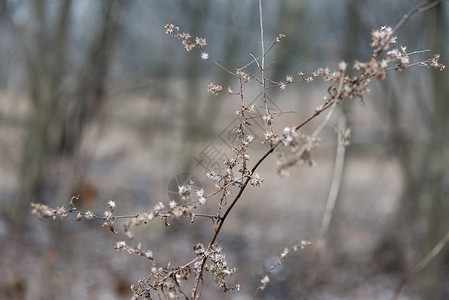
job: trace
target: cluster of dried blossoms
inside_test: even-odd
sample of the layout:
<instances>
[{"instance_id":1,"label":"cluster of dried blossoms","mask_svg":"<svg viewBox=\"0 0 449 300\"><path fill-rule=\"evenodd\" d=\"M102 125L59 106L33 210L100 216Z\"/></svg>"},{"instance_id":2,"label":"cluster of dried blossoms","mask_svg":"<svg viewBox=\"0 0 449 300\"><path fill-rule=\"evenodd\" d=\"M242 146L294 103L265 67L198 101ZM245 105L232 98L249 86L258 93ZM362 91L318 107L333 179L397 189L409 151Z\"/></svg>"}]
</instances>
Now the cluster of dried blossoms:
<instances>
[{"instance_id":1,"label":"cluster of dried blossoms","mask_svg":"<svg viewBox=\"0 0 449 300\"><path fill-rule=\"evenodd\" d=\"M166 24L165 27L165 34L169 34L173 37L181 40L186 50L190 52L191 51L195 48L200 49L208 44L205 38L197 37L196 37L194 41L191 41L192 36L188 33L180 33L179 31L179 27L176 26L172 24Z\"/></svg>"},{"instance_id":2,"label":"cluster of dried blossoms","mask_svg":"<svg viewBox=\"0 0 449 300\"><path fill-rule=\"evenodd\" d=\"M153 260L153 252L150 250L142 250L141 247L141 243L138 243L137 246L133 247L129 246L126 242L127 241L118 241L114 247L117 251L122 252L120 251L125 251L130 254L134 254L138 255L143 256L151 260Z\"/></svg>"},{"instance_id":3,"label":"cluster of dried blossoms","mask_svg":"<svg viewBox=\"0 0 449 300\"><path fill-rule=\"evenodd\" d=\"M69 210L62 207L52 209L46 205L33 203L32 213L40 218L66 218L69 213L76 214L76 221L98 219L103 221L102 225L115 232L114 225L117 219L125 218L129 220L122 226L129 238L134 238L134 228L159 218L169 227L169 220L187 217L193 222L199 217L211 219L214 227L214 233L207 247L200 243L193 247L192 260L181 266L174 267L169 263L165 266L157 266L151 250L142 250L140 244L131 247L124 241L117 242L114 248L118 251L145 257L152 262L151 273L131 287L134 299L149 298L155 293L161 298L176 299L180 297L189 298L182 288L183 282L194 279L190 299L200 299L204 272L210 272L218 286L224 291L241 288L238 284L231 286L225 280L236 272L236 268L228 266L221 247L217 242L217 238L227 217L242 195L248 185L259 187L263 182L263 178L256 171L259 165L277 148L284 147L289 150L288 154L281 156L278 162L278 171L284 174L289 167L305 162L311 164L311 151L319 145L318 135L329 120L334 107L346 99L358 99L362 100L373 78L384 79L388 71L394 70L399 71L414 66L424 66L444 70L444 65L440 64L436 55L424 61L411 62L411 56L422 52L407 52L405 47L396 48L397 38L391 28L384 26L372 32L372 41L373 55L368 62L355 62L353 68L360 72L351 78L346 72L348 66L347 62L339 62L337 70L332 71L328 68L320 68L307 77L300 71L297 78L288 74L282 82L266 79L264 75L265 67L262 59L251 56L253 61L233 72L226 69L201 50L207 43L205 39L197 37L193 40L189 33L180 33L178 27L169 23L165 27L165 32L175 38L180 40L187 51L198 50L202 59L209 60L236 78L238 85L238 92L233 92L230 87L225 91L231 95L237 95L241 100L240 108L235 112L240 121L234 129L236 136L232 150L232 157L223 162L226 168L222 173L210 169L205 176L215 184L215 190L208 194L190 184L179 186L180 201L159 202L153 208L131 216L119 216L115 215L116 205L114 201L108 201L108 209L101 215L77 210L74 204L75 197L71 198ZM266 91L271 88L286 89L288 85L301 81L310 82L318 76L329 84L323 101L307 119L295 126L287 127L281 133L274 133L272 126L275 117L266 104ZM250 166L250 145L255 142L248 130L253 124L251 120L259 116L265 122L267 129L262 142L268 146L267 152ZM253 105L245 105L243 87L250 81L258 83L262 88L266 111L262 116L256 112ZM285 249L280 258L267 272L261 280L257 290L263 290L270 281L269 276L274 267L282 263L291 251L295 251L311 244L307 241L303 241L298 245ZM303 126L327 109L328 115L311 135L301 131ZM196 212L199 207L207 204L212 196L218 197L216 214L211 215ZM216 95L224 91L221 85L211 82L207 87L208 92ZM262 55L263 59L274 45L278 44L286 35L280 34L274 40L271 47ZM248 67L255 63L259 70L253 74L248 71ZM347 145L349 132L342 133L343 143ZM232 190L237 191L231 199Z\"/></svg>"},{"instance_id":4,"label":"cluster of dried blossoms","mask_svg":"<svg viewBox=\"0 0 449 300\"><path fill-rule=\"evenodd\" d=\"M213 275L214 281L223 291L227 291L235 289L239 290L241 285L237 284L233 287L229 286L226 281L226 277L232 276L236 272L237 268L228 266L225 255L222 252L222 248L220 245L214 244L210 246L206 249L203 244L197 244L194 248L196 254L198 255L199 261L194 264L194 269L197 276L201 274L203 268L200 263L206 256L212 263L204 265L204 270L209 271Z\"/></svg>"},{"instance_id":5,"label":"cluster of dried blossoms","mask_svg":"<svg viewBox=\"0 0 449 300\"><path fill-rule=\"evenodd\" d=\"M63 207L65 206L59 207L55 209L48 206L44 204L38 203L33 203L31 204L32 210L32 214L36 216L40 219L45 218L51 218L55 219L58 217L62 219L66 219L68 215L68 211Z\"/></svg>"},{"instance_id":6,"label":"cluster of dried blossoms","mask_svg":"<svg viewBox=\"0 0 449 300\"><path fill-rule=\"evenodd\" d=\"M153 261L150 274L146 277L139 280L136 285L132 284L131 289L133 294L132 299L139 299L143 297L145 299L152 299L152 292L159 292L160 298L163 299L179 299L179 295L183 295L184 298L188 299L187 295L184 292L180 286L191 277L192 271L189 265L195 262L193 261L184 266L172 267L169 262L168 265L164 267L158 267Z\"/></svg>"}]
</instances>

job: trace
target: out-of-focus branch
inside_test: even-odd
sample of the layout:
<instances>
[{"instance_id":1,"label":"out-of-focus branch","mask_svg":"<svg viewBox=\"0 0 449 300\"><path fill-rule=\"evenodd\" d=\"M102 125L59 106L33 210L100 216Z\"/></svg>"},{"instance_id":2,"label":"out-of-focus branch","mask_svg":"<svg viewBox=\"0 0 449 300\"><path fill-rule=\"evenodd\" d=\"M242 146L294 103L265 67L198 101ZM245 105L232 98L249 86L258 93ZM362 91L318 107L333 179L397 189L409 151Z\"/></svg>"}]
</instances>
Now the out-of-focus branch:
<instances>
[{"instance_id":1,"label":"out-of-focus branch","mask_svg":"<svg viewBox=\"0 0 449 300\"><path fill-rule=\"evenodd\" d=\"M335 163L332 181L329 192L324 213L322 220L319 237L316 244L312 266L309 270L307 286L311 287L315 284L322 251L326 242L326 237L328 233L330 224L339 192L342 179L345 155L345 145L338 138ZM339 118L339 132L346 132L346 119L342 112Z\"/></svg>"},{"instance_id":2,"label":"out-of-focus branch","mask_svg":"<svg viewBox=\"0 0 449 300\"><path fill-rule=\"evenodd\" d=\"M393 295L392 300L397 300L404 286L410 278L419 272L431 262L440 252L444 247L449 240L449 232L448 230L446 234L435 246L419 263L414 266L396 287Z\"/></svg>"}]
</instances>

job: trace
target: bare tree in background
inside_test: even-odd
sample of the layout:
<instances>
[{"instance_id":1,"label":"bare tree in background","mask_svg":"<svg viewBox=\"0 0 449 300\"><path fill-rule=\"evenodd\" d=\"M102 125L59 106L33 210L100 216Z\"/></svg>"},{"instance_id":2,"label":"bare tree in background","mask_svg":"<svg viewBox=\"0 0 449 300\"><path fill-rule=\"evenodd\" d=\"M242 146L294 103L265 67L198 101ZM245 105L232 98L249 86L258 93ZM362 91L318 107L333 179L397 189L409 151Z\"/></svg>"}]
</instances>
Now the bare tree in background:
<instances>
[{"instance_id":1,"label":"bare tree in background","mask_svg":"<svg viewBox=\"0 0 449 300\"><path fill-rule=\"evenodd\" d=\"M404 179L404 187L394 223L399 230L387 233L384 242L395 249L382 249L389 252L388 259L384 252L383 257L389 260L390 266L407 264L409 268L427 254L441 239L449 228L448 217L448 206L449 186L448 177L449 163L448 151L449 121L447 117L449 113L449 104L446 97L449 93L447 82L449 81L447 72L436 72L431 74L430 85L426 91L415 91L422 95L422 99L418 99L414 109L417 117L413 119L413 124L403 123L407 113L403 108L407 105L411 105L410 101L403 100L403 93L389 83L385 84L389 120L392 148L399 161ZM446 57L448 53L445 42L448 34L447 17L444 13L447 3L442 2L424 14L426 35L429 39L428 44L438 53ZM420 290L422 299L443 299L444 284L446 280L444 254L440 254L424 269L422 274L418 275L420 279ZM416 83L410 88L417 89ZM425 132L425 136L420 136L421 132Z\"/></svg>"},{"instance_id":2,"label":"bare tree in background","mask_svg":"<svg viewBox=\"0 0 449 300\"><path fill-rule=\"evenodd\" d=\"M200 144L206 139L211 137L214 127L214 123L221 107L222 97L214 95L208 95L204 109L198 109L200 104L200 94L198 89L199 83L199 73L201 65L198 59L189 59L185 64L186 94L185 108L183 112L184 116L184 122L181 147L180 159L181 168L183 172L189 172L194 167L192 158L199 149L196 149L195 145ZM211 7L211 1L196 1L193 5L184 3L183 13L189 15L188 19L193 20L190 26L190 32L202 32L206 30L208 26L208 22L212 22L210 17ZM224 48L220 61L226 68L235 68L235 62L242 39L232 26L225 26L220 45ZM231 24L236 11L240 4L230 0L227 4L221 4L227 8L223 13L223 22ZM219 70L214 77L213 81L218 82L225 87L230 86L231 78L226 72ZM254 9L256 9L256 3L254 3Z\"/></svg>"},{"instance_id":3,"label":"bare tree in background","mask_svg":"<svg viewBox=\"0 0 449 300\"><path fill-rule=\"evenodd\" d=\"M421 212L425 219L426 229L421 253L422 258L433 248L449 229L448 216L449 184L448 180L449 176L449 138L449 104L448 99L449 91L448 87L449 77L447 72L436 73L432 74L432 84L433 100L429 126L429 138L424 150L422 158L423 172L421 182L416 182L424 189L419 197ZM422 299L442 299L444 288L448 274L444 272L447 268L447 261L443 256L449 252L446 249L445 254L437 256L427 267L424 271L424 278L422 282ZM448 19L445 10L447 3L441 3L429 12L428 35L433 49L448 58L447 40L448 32ZM416 220L409 219L410 224ZM404 202L412 199L403 199Z\"/></svg>"},{"instance_id":4,"label":"bare tree in background","mask_svg":"<svg viewBox=\"0 0 449 300\"><path fill-rule=\"evenodd\" d=\"M67 71L65 64L71 17L70 13L72 1L68 0L62 1L58 8L56 25L48 31L49 23L45 0L35 0L31 4L33 30L31 43L33 47L24 47L26 63L26 72L28 87L28 95L30 103L30 111L27 118L26 132L23 147L21 166L19 173L19 189L18 198L15 204L19 213L31 202L31 198L41 200L40 195L43 191L46 180L46 174L49 170L51 161L55 154L55 131L59 129L56 123L59 118L58 113L62 104L59 100L62 95L62 81Z\"/></svg>"},{"instance_id":5,"label":"bare tree in background","mask_svg":"<svg viewBox=\"0 0 449 300\"><path fill-rule=\"evenodd\" d=\"M27 92L30 103L30 111L27 117L27 124L19 176L19 190L17 200L15 204L17 213L21 213L32 201L44 201L45 190L50 188L50 181L55 180L55 168L62 157L70 157L75 154L85 128L98 112L105 99L105 86L113 54L119 34L120 16L128 1L106 1L101 3L101 16L91 15L97 19L97 27L86 33L90 40L80 68L69 68L70 36L72 32L74 4L72 0L59 1L53 17L49 12L49 5L55 3L45 0L36 0L29 3L32 16L32 43L24 48L26 59ZM76 79L72 88L67 88L65 81L69 76Z\"/></svg>"}]
</instances>

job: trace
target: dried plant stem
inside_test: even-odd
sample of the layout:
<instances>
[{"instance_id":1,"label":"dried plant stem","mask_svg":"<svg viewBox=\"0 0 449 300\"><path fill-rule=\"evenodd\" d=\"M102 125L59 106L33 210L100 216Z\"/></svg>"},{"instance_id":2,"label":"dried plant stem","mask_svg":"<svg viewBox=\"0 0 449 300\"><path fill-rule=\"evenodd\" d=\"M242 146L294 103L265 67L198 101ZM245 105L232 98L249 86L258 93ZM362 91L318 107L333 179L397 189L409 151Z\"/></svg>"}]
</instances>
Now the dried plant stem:
<instances>
[{"instance_id":1,"label":"dried plant stem","mask_svg":"<svg viewBox=\"0 0 449 300\"><path fill-rule=\"evenodd\" d=\"M308 123L317 116L323 111L327 109L331 106L332 106L333 102L331 101L330 101L326 104L320 109L315 110L315 112L311 115L304 121L302 123L295 127L296 132L297 131Z\"/></svg>"},{"instance_id":2,"label":"dried plant stem","mask_svg":"<svg viewBox=\"0 0 449 300\"><path fill-rule=\"evenodd\" d=\"M237 75L219 63L215 60L209 57L208 60L210 60L212 62L221 69L228 73L229 74L234 77L237 77Z\"/></svg>"},{"instance_id":3,"label":"dried plant stem","mask_svg":"<svg viewBox=\"0 0 449 300\"><path fill-rule=\"evenodd\" d=\"M324 213L321 224L319 237L316 244L312 265L312 266L309 270L307 285L312 288L315 283L319 266L322 251L324 248L326 242L326 238L329 228L331 220L340 188L342 179L345 155L345 145L338 140L336 154L333 176ZM344 132L346 129L346 119L342 112L339 118L339 132Z\"/></svg>"},{"instance_id":4,"label":"dried plant stem","mask_svg":"<svg viewBox=\"0 0 449 300\"><path fill-rule=\"evenodd\" d=\"M446 0L437 0L433 2L424 7L420 8L418 12L422 12L432 8L438 5L444 1Z\"/></svg>"},{"instance_id":5,"label":"dried plant stem","mask_svg":"<svg viewBox=\"0 0 449 300\"><path fill-rule=\"evenodd\" d=\"M260 67L261 71L261 77L263 92L263 101L265 105L266 113L270 115L270 113L267 102L266 91L265 67L265 55L264 38L263 19L262 0L259 0L259 11L260 31L261 55L262 55L261 59L261 63ZM270 127L271 129L271 124Z\"/></svg>"},{"instance_id":6,"label":"dried plant stem","mask_svg":"<svg viewBox=\"0 0 449 300\"><path fill-rule=\"evenodd\" d=\"M313 137L317 137L318 135L325 126L329 121L334 111L335 107L337 103L335 100L331 106L331 108L326 115L325 119L324 119L313 133L311 136Z\"/></svg>"},{"instance_id":7,"label":"dried plant stem","mask_svg":"<svg viewBox=\"0 0 449 300\"><path fill-rule=\"evenodd\" d=\"M395 289L392 299L393 300L397 300L404 286L409 279L414 275L419 272L431 262L440 252L443 248L449 241L449 230L446 234L436 245L423 259L408 272L397 286Z\"/></svg>"},{"instance_id":8,"label":"dried plant stem","mask_svg":"<svg viewBox=\"0 0 449 300\"><path fill-rule=\"evenodd\" d=\"M393 32L396 32L411 16L419 11L424 6L429 3L429 0L421 0L419 3L406 14L402 17L402 18L393 29Z\"/></svg>"},{"instance_id":9,"label":"dried plant stem","mask_svg":"<svg viewBox=\"0 0 449 300\"><path fill-rule=\"evenodd\" d=\"M245 65L239 68L239 69L243 70L250 66L254 63L256 63L259 67L260 69L260 66L258 62L258 60L262 58L268 54L273 48L276 44L277 43L272 43L268 50L264 53L263 53L261 57L257 57L257 59L254 55L250 54L250 55L253 59Z\"/></svg>"},{"instance_id":10,"label":"dried plant stem","mask_svg":"<svg viewBox=\"0 0 449 300\"><path fill-rule=\"evenodd\" d=\"M262 77L263 79L263 74L265 63L265 57L264 40L263 21L263 15L262 4L262 0L259 0L259 12L260 30L261 49L261 56L262 54L261 61Z\"/></svg>"},{"instance_id":11,"label":"dried plant stem","mask_svg":"<svg viewBox=\"0 0 449 300\"><path fill-rule=\"evenodd\" d=\"M260 284L255 291L253 295L253 300L256 299L258 292L264 290L267 284L270 280L269 277L276 267L280 266L287 258L287 257L291 252L295 252L307 246L311 246L311 242L303 240L298 244L284 249L279 258L279 259L274 262L270 267L266 269L264 276L260 282Z\"/></svg>"},{"instance_id":12,"label":"dried plant stem","mask_svg":"<svg viewBox=\"0 0 449 300\"><path fill-rule=\"evenodd\" d=\"M235 205L241 197L247 186L251 178L248 176L240 188L239 191L223 215L224 216L219 217L218 220L213 237L209 243L210 248L215 242L220 232L227 217ZM198 299L199 294L200 282L202 279L202 275L205 264L207 260L207 256L204 256L202 260L201 265L197 273L194 284L194 287L192 291L192 300ZM319 109L318 109L310 116L303 122L296 127L296 130L298 130L304 126L316 117L322 112L326 110L332 106L332 104L337 103L334 101L330 101ZM283 143L279 141L273 144L269 150L258 160L251 170L251 174L253 174L264 160L271 154L273 153L276 148Z\"/></svg>"}]
</instances>

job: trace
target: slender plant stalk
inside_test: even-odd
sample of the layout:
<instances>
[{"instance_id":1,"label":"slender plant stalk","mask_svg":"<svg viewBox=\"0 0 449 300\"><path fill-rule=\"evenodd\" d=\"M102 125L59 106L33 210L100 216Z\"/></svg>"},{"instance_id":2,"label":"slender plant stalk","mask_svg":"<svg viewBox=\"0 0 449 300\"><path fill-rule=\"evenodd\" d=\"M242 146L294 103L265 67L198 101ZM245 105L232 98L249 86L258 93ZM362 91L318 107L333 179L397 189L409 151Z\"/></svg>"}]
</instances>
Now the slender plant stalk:
<instances>
[{"instance_id":1,"label":"slender plant stalk","mask_svg":"<svg viewBox=\"0 0 449 300\"><path fill-rule=\"evenodd\" d=\"M440 252L449 241L449 230L445 235L435 246L425 257L408 272L401 281L396 287L394 293L392 297L392 300L397 300L404 286L410 278L419 272L431 262Z\"/></svg>"},{"instance_id":2,"label":"slender plant stalk","mask_svg":"<svg viewBox=\"0 0 449 300\"><path fill-rule=\"evenodd\" d=\"M345 145L337 138L337 146L335 163L331 186L329 192L321 225L319 237L316 243L312 266L309 270L307 284L310 288L314 286L318 271L322 250L324 249L326 242L326 238L334 211L337 199L341 185L344 166L345 154ZM342 111L339 120L339 132L345 132L346 128L346 119Z\"/></svg>"}]
</instances>

